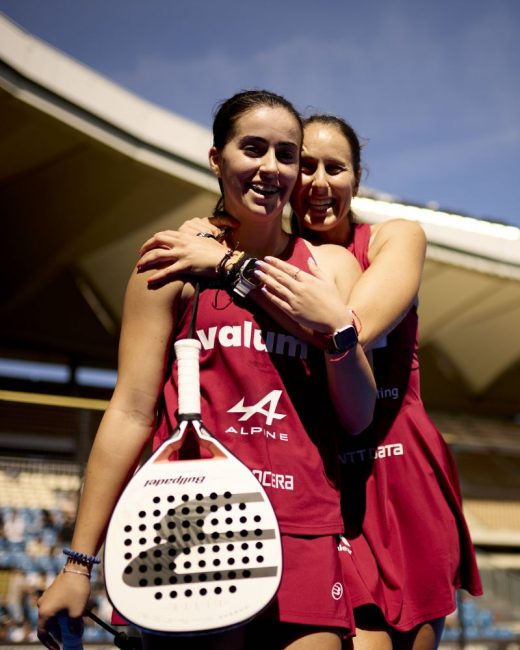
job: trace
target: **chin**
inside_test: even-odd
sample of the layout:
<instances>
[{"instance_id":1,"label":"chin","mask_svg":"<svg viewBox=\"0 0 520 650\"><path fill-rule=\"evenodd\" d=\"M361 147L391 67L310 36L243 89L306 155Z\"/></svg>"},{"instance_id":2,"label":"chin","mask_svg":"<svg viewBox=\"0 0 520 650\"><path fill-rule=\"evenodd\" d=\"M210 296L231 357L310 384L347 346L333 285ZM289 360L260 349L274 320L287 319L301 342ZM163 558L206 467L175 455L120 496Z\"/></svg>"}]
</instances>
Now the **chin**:
<instances>
[{"instance_id":1,"label":"chin","mask_svg":"<svg viewBox=\"0 0 520 650\"><path fill-rule=\"evenodd\" d=\"M257 205L250 209L250 214L260 220L272 220L278 218L282 211L282 206L276 206L271 208L268 206Z\"/></svg>"},{"instance_id":2,"label":"chin","mask_svg":"<svg viewBox=\"0 0 520 650\"><path fill-rule=\"evenodd\" d=\"M323 219L319 220L315 219L304 219L304 228L315 231L327 231L332 229L339 223L335 216L327 217Z\"/></svg>"}]
</instances>

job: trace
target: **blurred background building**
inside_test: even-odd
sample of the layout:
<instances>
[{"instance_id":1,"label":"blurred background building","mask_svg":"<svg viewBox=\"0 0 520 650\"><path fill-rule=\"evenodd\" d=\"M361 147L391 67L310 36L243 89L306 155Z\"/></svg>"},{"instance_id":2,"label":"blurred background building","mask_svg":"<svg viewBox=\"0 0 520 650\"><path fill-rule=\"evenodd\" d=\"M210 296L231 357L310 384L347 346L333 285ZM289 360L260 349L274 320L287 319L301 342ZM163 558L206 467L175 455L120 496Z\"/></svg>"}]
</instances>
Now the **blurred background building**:
<instances>
[{"instance_id":1,"label":"blurred background building","mask_svg":"<svg viewBox=\"0 0 520 650\"><path fill-rule=\"evenodd\" d=\"M207 129L142 100L35 38L0 15L0 212L2 220L0 267L0 526L0 645L34 641L35 601L39 592L63 564L62 547L70 539L81 476L92 440L115 379L117 344L124 288L142 242L157 230L178 227L186 218L209 215L216 201L218 188L206 162L212 135ZM372 223L396 217L420 221L428 237L428 252L420 296L422 392L427 408L453 450L460 471L466 514L478 555L486 594L476 601L461 597L461 618L449 619L443 642L446 648L479 642L489 648L518 647L520 603L520 229L418 205L403 204L364 187L354 206L360 220ZM92 607L107 619L109 610L99 572L95 582ZM93 643L107 642L100 627L89 626L85 637Z\"/></svg>"}]
</instances>

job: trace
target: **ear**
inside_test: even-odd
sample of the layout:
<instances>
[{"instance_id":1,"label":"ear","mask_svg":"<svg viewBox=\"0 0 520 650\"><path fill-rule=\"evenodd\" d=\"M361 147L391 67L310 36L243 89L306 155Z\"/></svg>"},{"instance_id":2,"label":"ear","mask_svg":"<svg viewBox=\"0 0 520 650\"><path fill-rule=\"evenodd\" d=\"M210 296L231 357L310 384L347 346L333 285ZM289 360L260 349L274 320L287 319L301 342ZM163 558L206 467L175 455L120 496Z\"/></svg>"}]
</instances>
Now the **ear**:
<instances>
[{"instance_id":1,"label":"ear","mask_svg":"<svg viewBox=\"0 0 520 650\"><path fill-rule=\"evenodd\" d=\"M209 165L211 170L218 179L221 175L220 162L220 156L215 146L212 146L209 151Z\"/></svg>"},{"instance_id":2,"label":"ear","mask_svg":"<svg viewBox=\"0 0 520 650\"><path fill-rule=\"evenodd\" d=\"M361 180L361 170L358 175L357 173L356 180L356 182L354 188L353 196L357 196L358 194L359 189Z\"/></svg>"}]
</instances>

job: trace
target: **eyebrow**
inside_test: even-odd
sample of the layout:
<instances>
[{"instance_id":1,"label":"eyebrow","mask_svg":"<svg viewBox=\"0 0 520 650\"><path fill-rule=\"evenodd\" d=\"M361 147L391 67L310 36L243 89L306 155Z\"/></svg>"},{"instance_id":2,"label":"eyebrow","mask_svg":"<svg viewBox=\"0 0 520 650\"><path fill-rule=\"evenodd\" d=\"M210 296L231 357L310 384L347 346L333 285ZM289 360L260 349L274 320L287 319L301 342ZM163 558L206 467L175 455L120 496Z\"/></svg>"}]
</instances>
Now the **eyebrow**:
<instances>
[{"instance_id":1,"label":"eyebrow","mask_svg":"<svg viewBox=\"0 0 520 650\"><path fill-rule=\"evenodd\" d=\"M251 135L244 135L240 140L240 144L241 144L247 141L256 141L266 143L267 139L261 136ZM290 146L294 147L299 148L299 145L294 141L284 141L277 143L277 146L283 145L284 146Z\"/></svg>"},{"instance_id":2,"label":"eyebrow","mask_svg":"<svg viewBox=\"0 0 520 650\"><path fill-rule=\"evenodd\" d=\"M335 157L330 157L323 159L325 164L331 164L329 163L347 165L353 164L347 160L340 159ZM317 160L321 157L304 152L302 152L301 156L302 160L305 159Z\"/></svg>"}]
</instances>

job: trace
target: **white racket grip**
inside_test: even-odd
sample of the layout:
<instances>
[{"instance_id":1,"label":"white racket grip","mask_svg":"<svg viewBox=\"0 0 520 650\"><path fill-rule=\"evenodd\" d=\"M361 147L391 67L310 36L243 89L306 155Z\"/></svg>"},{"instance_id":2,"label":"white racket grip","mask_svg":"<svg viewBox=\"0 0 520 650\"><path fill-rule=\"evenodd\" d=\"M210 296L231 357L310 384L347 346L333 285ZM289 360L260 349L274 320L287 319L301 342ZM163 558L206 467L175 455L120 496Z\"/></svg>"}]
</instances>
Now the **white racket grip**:
<instances>
[{"instance_id":1,"label":"white racket grip","mask_svg":"<svg viewBox=\"0 0 520 650\"><path fill-rule=\"evenodd\" d=\"M199 357L201 346L200 342L195 339L182 339L175 342L174 347L178 363L179 415L196 414L200 415L201 411L200 398L199 367Z\"/></svg>"}]
</instances>

